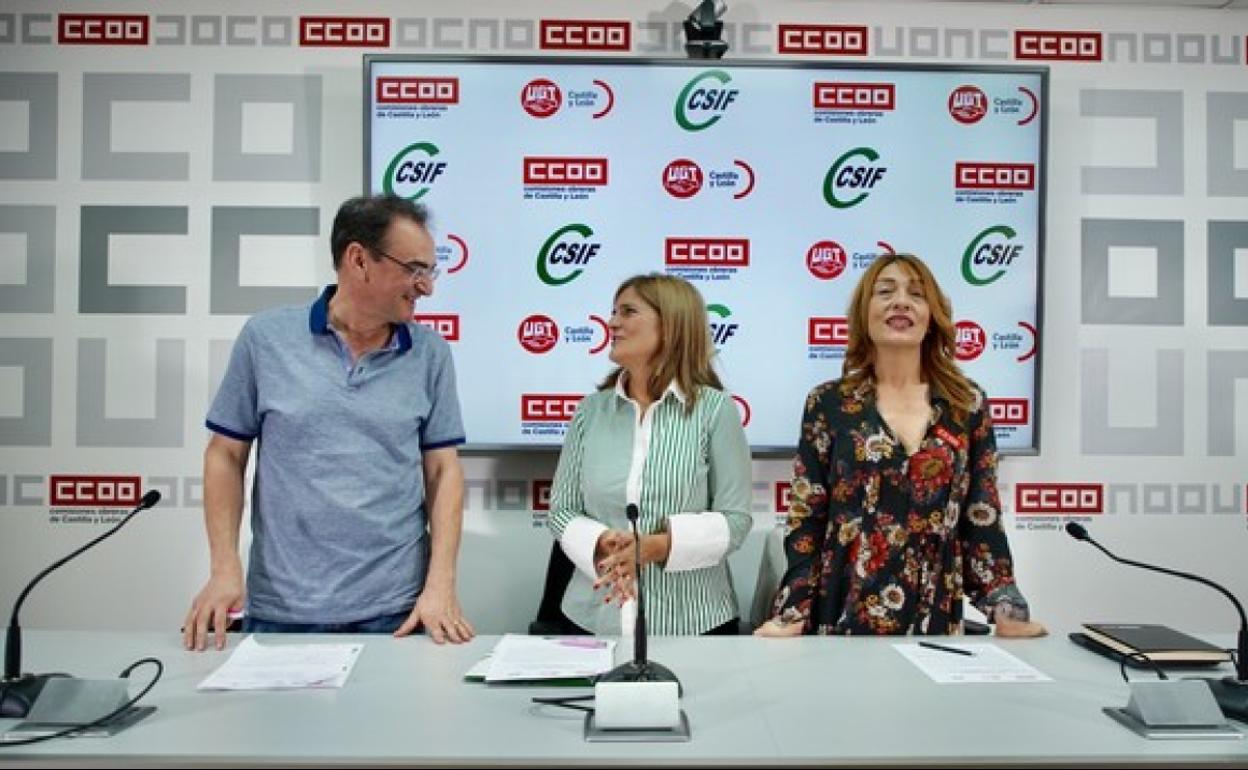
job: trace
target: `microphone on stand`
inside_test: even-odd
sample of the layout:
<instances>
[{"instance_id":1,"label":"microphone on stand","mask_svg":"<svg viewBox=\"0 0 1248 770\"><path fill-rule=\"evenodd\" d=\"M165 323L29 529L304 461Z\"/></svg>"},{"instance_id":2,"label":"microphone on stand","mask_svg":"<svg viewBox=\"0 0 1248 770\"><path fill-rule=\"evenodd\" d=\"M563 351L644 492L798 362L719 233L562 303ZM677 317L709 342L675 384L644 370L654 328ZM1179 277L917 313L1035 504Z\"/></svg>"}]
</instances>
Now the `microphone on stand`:
<instances>
[{"instance_id":1,"label":"microphone on stand","mask_svg":"<svg viewBox=\"0 0 1248 770\"><path fill-rule=\"evenodd\" d=\"M647 653L647 634L645 616L644 586L642 572L640 544L641 538L638 527L639 512L636 503L629 503L626 508L626 515L631 524L635 546L635 568L637 584L637 615L634 627L634 659L620 665L599 677L597 682L676 682L678 693L683 691L678 678L671 670L661 664L648 660Z\"/></svg>"},{"instance_id":2,"label":"microphone on stand","mask_svg":"<svg viewBox=\"0 0 1248 770\"><path fill-rule=\"evenodd\" d=\"M1239 615L1240 623L1235 660L1235 675L1217 679L1203 679L1224 715L1248 722L1248 618L1240 601L1224 587L1208 579L1192 574L1118 557L1091 537L1084 526L1072 521L1066 524L1065 530L1074 539L1088 542L1113 560L1127 565L1199 582L1220 592L1231 601Z\"/></svg>"},{"instance_id":3,"label":"microphone on stand","mask_svg":"<svg viewBox=\"0 0 1248 770\"><path fill-rule=\"evenodd\" d=\"M115 533L138 513L155 505L162 498L158 490L150 490L143 496L138 505L119 522L106 532L44 569L30 581L19 595L13 607L6 636L4 676L0 684L0 717L11 718L23 718L51 678L68 676L60 673L40 674L21 673L22 632L19 622L19 612L29 593L44 577Z\"/></svg>"}]
</instances>

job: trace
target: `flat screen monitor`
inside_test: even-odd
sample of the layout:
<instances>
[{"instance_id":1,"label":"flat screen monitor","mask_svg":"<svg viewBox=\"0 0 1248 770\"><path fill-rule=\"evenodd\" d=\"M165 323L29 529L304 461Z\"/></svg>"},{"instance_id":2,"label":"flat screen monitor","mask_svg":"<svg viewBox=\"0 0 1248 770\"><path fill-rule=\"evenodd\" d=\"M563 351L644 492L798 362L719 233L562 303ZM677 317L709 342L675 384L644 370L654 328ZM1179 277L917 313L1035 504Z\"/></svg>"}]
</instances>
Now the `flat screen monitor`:
<instances>
[{"instance_id":1,"label":"flat screen monitor","mask_svg":"<svg viewBox=\"0 0 1248 770\"><path fill-rule=\"evenodd\" d=\"M440 332L452 345L470 450L558 448L578 401L610 372L608 323L615 289L628 276L653 272L683 276L699 289L706 303L719 374L736 401L751 447L758 454L787 454L796 444L805 397L813 386L842 375L850 294L861 273L880 253L913 253L925 260L952 301L960 365L988 394L999 447L1006 453L1038 452L1047 68L588 58L417 57L385 55L365 57L365 188L396 194L429 206L441 272L433 295L418 302L414 318Z\"/></svg>"}]
</instances>

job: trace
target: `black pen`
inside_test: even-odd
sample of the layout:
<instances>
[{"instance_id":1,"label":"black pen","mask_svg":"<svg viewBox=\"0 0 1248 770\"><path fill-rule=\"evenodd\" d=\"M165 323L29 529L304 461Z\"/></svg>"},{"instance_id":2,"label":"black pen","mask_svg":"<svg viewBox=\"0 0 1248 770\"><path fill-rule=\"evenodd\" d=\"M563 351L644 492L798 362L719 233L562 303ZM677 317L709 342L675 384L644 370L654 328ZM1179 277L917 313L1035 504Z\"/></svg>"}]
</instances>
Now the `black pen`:
<instances>
[{"instance_id":1,"label":"black pen","mask_svg":"<svg viewBox=\"0 0 1248 770\"><path fill-rule=\"evenodd\" d=\"M973 656L975 653L969 650L960 648L943 645L927 641L919 641L918 645L925 648L956 654L968 656Z\"/></svg>"}]
</instances>

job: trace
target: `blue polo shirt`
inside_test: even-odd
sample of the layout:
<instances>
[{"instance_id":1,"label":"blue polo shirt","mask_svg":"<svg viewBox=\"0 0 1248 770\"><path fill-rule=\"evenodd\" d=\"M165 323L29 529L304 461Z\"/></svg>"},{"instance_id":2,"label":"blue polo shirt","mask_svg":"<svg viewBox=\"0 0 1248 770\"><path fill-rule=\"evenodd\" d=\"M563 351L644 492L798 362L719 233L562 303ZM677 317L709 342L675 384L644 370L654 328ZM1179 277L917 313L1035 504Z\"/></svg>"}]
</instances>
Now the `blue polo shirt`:
<instances>
[{"instance_id":1,"label":"blue polo shirt","mask_svg":"<svg viewBox=\"0 0 1248 770\"><path fill-rule=\"evenodd\" d=\"M389 344L352 364L347 347L328 325L328 303L337 288L330 285L312 305L274 309L257 314L246 323L233 348L229 365L205 422L210 430L238 440L256 440L256 465L251 501L252 540L247 575L247 612L254 617L281 622L316 623L352 622L410 609L423 587L429 559L422 458L423 451L462 444L464 435L451 353L448 343L427 327L412 323L395 326Z\"/></svg>"}]
</instances>

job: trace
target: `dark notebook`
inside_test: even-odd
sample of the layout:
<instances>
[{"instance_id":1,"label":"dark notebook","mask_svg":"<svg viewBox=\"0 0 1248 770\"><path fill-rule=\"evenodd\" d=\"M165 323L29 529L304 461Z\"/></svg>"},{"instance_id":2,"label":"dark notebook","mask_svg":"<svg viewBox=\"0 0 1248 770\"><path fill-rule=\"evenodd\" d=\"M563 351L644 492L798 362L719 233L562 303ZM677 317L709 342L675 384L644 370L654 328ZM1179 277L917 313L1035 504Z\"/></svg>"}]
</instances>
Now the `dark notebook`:
<instances>
[{"instance_id":1,"label":"dark notebook","mask_svg":"<svg viewBox=\"0 0 1248 770\"><path fill-rule=\"evenodd\" d=\"M1086 623L1084 634L1088 639L1121 655L1141 653L1151 661L1168 664L1215 664L1231 660L1229 652L1224 649L1166 626L1157 624Z\"/></svg>"}]
</instances>

